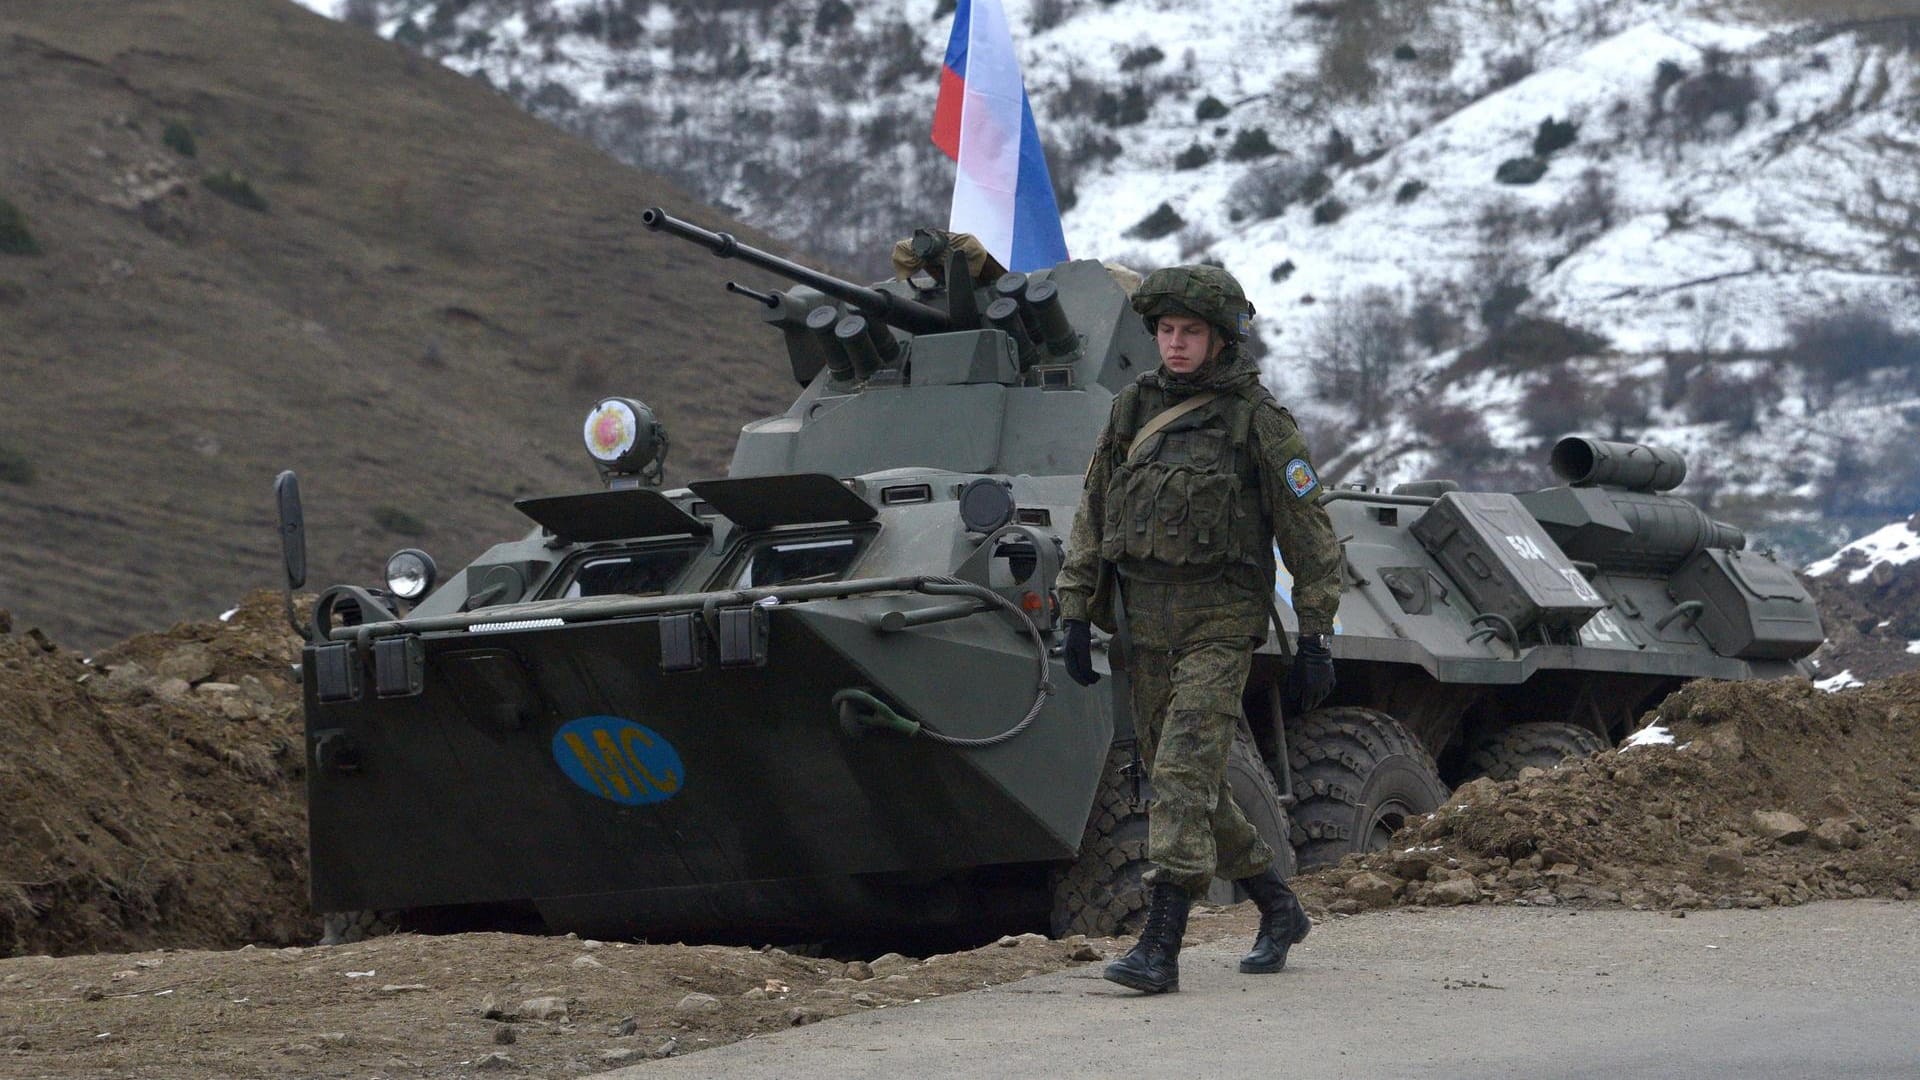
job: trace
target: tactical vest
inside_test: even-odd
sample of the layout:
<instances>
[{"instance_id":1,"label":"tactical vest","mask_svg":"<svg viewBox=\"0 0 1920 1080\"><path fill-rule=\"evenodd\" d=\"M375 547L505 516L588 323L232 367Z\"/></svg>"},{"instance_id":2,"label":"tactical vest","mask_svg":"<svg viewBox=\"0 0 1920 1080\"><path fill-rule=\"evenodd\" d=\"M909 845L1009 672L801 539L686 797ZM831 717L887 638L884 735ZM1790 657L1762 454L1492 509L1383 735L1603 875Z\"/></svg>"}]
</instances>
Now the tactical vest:
<instances>
[{"instance_id":1,"label":"tactical vest","mask_svg":"<svg viewBox=\"0 0 1920 1080\"><path fill-rule=\"evenodd\" d=\"M1223 569L1271 558L1271 529L1262 511L1257 464L1248 443L1256 410L1268 395L1257 385L1242 391L1231 391L1166 426L1130 455L1134 434L1161 410L1143 403L1138 385L1124 389L1113 419L1114 466L1105 492L1100 555L1131 575L1170 581L1195 581L1216 578Z\"/></svg>"}]
</instances>

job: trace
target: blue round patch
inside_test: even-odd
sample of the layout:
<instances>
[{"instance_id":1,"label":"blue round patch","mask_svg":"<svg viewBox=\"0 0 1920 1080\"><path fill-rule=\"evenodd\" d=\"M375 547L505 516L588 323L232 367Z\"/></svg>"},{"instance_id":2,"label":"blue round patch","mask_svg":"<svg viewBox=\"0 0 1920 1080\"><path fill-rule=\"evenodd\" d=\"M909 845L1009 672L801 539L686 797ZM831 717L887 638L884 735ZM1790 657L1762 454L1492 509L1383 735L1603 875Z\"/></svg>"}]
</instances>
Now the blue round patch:
<instances>
[{"instance_id":1,"label":"blue round patch","mask_svg":"<svg viewBox=\"0 0 1920 1080\"><path fill-rule=\"evenodd\" d=\"M660 734L638 723L612 716L591 716L575 719L561 726L552 739L552 754L564 773L578 786L594 795L628 806L656 803L673 797L681 789L685 775L683 763L675 748Z\"/></svg>"}]
</instances>

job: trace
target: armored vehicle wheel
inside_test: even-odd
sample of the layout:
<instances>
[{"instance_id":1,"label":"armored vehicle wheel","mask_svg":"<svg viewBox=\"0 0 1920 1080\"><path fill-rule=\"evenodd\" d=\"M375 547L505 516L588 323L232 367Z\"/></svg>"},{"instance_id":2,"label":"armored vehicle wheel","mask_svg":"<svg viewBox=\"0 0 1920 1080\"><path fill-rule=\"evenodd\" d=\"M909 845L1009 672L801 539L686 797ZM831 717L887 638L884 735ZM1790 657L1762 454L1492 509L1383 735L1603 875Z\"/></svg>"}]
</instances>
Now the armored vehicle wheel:
<instances>
[{"instance_id":1,"label":"armored vehicle wheel","mask_svg":"<svg viewBox=\"0 0 1920 1080\"><path fill-rule=\"evenodd\" d=\"M349 944L375 937L389 935L401 932L400 912L395 911L360 910L323 914L321 945Z\"/></svg>"},{"instance_id":2,"label":"armored vehicle wheel","mask_svg":"<svg viewBox=\"0 0 1920 1080\"><path fill-rule=\"evenodd\" d=\"M1307 868L1334 863L1344 855L1383 848L1393 832L1409 821L1436 809L1449 794L1429 753L1397 720L1383 713L1359 707L1334 707L1308 713L1287 732L1294 791L1299 801L1292 811L1292 834L1300 865Z\"/></svg>"},{"instance_id":3,"label":"armored vehicle wheel","mask_svg":"<svg viewBox=\"0 0 1920 1080\"><path fill-rule=\"evenodd\" d=\"M1147 868L1147 813L1132 806L1133 782L1123 771L1132 759L1131 748L1117 747L1110 749L1104 775L1076 862L1053 876L1050 928L1055 938L1068 935L1110 936L1135 930L1146 910L1148 896L1142 878ZM1295 860L1289 840L1288 819L1275 783L1248 728L1243 723L1229 752L1226 773L1232 796L1258 832L1277 853L1276 867L1288 878L1295 872ZM1223 904L1245 899L1231 883L1216 880L1206 900Z\"/></svg>"},{"instance_id":4,"label":"armored vehicle wheel","mask_svg":"<svg viewBox=\"0 0 1920 1080\"><path fill-rule=\"evenodd\" d=\"M1144 802L1137 810L1132 804L1134 782L1124 771L1133 759L1131 747L1110 747L1077 859L1067 868L1053 872L1050 929L1055 938L1076 934L1103 937L1130 931L1139 925L1148 900L1142 877L1148 865L1146 857L1148 820Z\"/></svg>"},{"instance_id":5,"label":"armored vehicle wheel","mask_svg":"<svg viewBox=\"0 0 1920 1080\"><path fill-rule=\"evenodd\" d=\"M1275 867L1284 879L1296 873L1297 863L1290 838L1289 816L1281 802L1278 787L1248 728L1243 724L1228 755L1226 777L1234 800L1261 837L1275 853ZM1210 903L1228 904L1247 899L1246 893L1227 880L1215 879L1205 899Z\"/></svg>"},{"instance_id":6,"label":"armored vehicle wheel","mask_svg":"<svg viewBox=\"0 0 1920 1080\"><path fill-rule=\"evenodd\" d=\"M1588 756L1609 749L1607 742L1590 730L1564 722L1533 722L1513 725L1494 733L1477 744L1467 758L1468 775L1489 777L1496 780L1513 779L1528 766L1550 769L1567 758Z\"/></svg>"}]
</instances>

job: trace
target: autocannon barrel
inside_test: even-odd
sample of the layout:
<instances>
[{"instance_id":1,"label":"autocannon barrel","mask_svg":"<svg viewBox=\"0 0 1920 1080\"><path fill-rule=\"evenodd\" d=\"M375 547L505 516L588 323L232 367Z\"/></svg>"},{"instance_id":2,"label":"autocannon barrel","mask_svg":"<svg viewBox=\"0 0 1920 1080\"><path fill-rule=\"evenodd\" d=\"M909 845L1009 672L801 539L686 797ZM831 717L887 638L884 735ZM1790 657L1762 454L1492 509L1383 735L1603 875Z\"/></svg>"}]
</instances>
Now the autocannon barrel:
<instances>
[{"instance_id":1,"label":"autocannon barrel","mask_svg":"<svg viewBox=\"0 0 1920 1080\"><path fill-rule=\"evenodd\" d=\"M1571 435L1560 440L1552 449L1549 463L1555 472L1573 486L1608 486L1648 492L1668 491L1676 487L1685 479L1687 468L1684 458L1677 451L1638 444L1607 441Z\"/></svg>"},{"instance_id":2,"label":"autocannon barrel","mask_svg":"<svg viewBox=\"0 0 1920 1080\"><path fill-rule=\"evenodd\" d=\"M739 242L730 233L714 232L672 216L655 206L642 212L642 222L649 230L666 232L701 245L720 258L736 258L794 281L853 306L869 316L911 333L938 333L950 329L950 317L941 310L915 301L807 268L791 261Z\"/></svg>"}]
</instances>

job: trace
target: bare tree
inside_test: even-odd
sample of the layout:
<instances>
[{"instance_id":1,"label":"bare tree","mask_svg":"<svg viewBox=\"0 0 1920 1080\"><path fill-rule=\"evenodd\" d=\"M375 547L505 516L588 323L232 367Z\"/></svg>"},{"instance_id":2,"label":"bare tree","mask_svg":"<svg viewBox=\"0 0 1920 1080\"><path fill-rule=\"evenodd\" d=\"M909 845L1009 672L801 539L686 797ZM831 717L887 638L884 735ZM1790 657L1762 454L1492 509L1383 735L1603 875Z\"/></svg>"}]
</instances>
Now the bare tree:
<instances>
[{"instance_id":1,"label":"bare tree","mask_svg":"<svg viewBox=\"0 0 1920 1080\"><path fill-rule=\"evenodd\" d=\"M1352 297L1342 296L1326 306L1308 341L1308 359L1313 364L1318 394L1323 400L1351 406L1362 429L1384 422L1389 402L1404 386L1409 366L1410 322L1394 293L1374 287Z\"/></svg>"}]
</instances>

